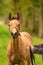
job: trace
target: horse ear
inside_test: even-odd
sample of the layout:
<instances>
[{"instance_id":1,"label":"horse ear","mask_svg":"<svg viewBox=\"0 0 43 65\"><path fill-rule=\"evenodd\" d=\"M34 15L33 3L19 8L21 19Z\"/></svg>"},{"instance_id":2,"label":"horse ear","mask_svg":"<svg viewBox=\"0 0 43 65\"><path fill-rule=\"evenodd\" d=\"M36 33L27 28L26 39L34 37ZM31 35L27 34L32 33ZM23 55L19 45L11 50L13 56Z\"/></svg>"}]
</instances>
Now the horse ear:
<instances>
[{"instance_id":1,"label":"horse ear","mask_svg":"<svg viewBox=\"0 0 43 65\"><path fill-rule=\"evenodd\" d=\"M11 13L9 13L8 19L11 20L12 18Z\"/></svg>"},{"instance_id":2,"label":"horse ear","mask_svg":"<svg viewBox=\"0 0 43 65\"><path fill-rule=\"evenodd\" d=\"M21 13L17 12L17 17L18 21L20 18L20 14Z\"/></svg>"}]
</instances>

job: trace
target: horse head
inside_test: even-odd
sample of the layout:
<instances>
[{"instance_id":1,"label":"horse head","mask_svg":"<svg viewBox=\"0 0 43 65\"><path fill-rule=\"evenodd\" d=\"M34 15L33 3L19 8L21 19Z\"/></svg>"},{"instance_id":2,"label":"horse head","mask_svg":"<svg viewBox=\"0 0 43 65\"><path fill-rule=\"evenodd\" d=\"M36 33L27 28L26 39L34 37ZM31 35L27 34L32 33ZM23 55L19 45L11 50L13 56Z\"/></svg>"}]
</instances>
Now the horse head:
<instances>
[{"instance_id":1,"label":"horse head","mask_svg":"<svg viewBox=\"0 0 43 65\"><path fill-rule=\"evenodd\" d=\"M8 18L9 19L9 23L8 23L11 34L15 39L19 34L20 26L19 18L20 20L19 14L18 12L16 17L13 17L10 12Z\"/></svg>"}]
</instances>

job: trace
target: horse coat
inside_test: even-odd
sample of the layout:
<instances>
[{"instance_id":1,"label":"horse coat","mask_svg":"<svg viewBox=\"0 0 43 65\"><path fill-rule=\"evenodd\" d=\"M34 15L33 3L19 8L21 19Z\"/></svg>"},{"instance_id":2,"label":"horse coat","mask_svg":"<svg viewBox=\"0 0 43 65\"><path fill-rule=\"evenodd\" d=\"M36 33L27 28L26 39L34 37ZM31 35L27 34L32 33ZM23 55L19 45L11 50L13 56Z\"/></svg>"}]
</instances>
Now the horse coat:
<instances>
[{"instance_id":1,"label":"horse coat","mask_svg":"<svg viewBox=\"0 0 43 65\"><path fill-rule=\"evenodd\" d=\"M8 64L9 65L19 64L20 65L24 65L24 61L27 60L28 64L29 65L30 65L30 48L29 48L30 46L33 51L34 48L32 44L32 39L29 33L25 32L19 32L20 24L18 21L20 21L18 19L20 18L15 18L14 20L14 16L12 20L11 15L10 13L10 17L9 20L10 18L9 27L11 34L11 38L8 45L7 50L7 56L9 61ZM15 63L13 64L11 63Z\"/></svg>"}]
</instances>

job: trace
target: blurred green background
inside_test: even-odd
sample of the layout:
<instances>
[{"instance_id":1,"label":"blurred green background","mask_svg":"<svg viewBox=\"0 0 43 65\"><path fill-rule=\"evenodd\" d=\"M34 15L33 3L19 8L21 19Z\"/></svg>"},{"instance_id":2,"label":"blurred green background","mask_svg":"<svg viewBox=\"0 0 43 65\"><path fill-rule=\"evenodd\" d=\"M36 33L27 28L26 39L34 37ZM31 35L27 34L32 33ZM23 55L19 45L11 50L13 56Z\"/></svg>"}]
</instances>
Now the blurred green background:
<instances>
[{"instance_id":1,"label":"blurred green background","mask_svg":"<svg viewBox=\"0 0 43 65\"><path fill-rule=\"evenodd\" d=\"M26 31L31 34L33 43L33 45L38 44L39 44L43 43L43 0L0 0L0 65L7 65L7 61L8 61L6 54L6 50L8 43L10 39L10 33L8 27L8 16L10 12L14 15L17 13L15 12L19 12L20 14L21 30L22 31ZM35 55L36 63L36 65L43 65L42 58L42 56L40 55Z\"/></svg>"}]
</instances>

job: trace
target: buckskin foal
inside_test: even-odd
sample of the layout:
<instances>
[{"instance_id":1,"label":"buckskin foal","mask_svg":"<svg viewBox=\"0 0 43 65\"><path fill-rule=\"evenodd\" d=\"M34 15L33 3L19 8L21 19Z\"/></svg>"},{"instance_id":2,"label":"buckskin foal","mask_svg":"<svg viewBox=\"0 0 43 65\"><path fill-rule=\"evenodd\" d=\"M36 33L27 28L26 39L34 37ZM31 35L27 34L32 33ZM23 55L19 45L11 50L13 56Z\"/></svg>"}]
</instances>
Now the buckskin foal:
<instances>
[{"instance_id":1,"label":"buckskin foal","mask_svg":"<svg viewBox=\"0 0 43 65\"><path fill-rule=\"evenodd\" d=\"M27 64L30 65L31 60L30 57L30 50L29 45L33 51L34 48L32 44L32 40L30 34L26 32L19 32L20 28L19 15L17 12L17 17L12 17L11 12L9 15L9 28L11 35L11 39L8 45L7 51L8 61L8 65L15 65L16 64L21 65L25 65L25 62L23 61L27 61Z\"/></svg>"}]
</instances>

